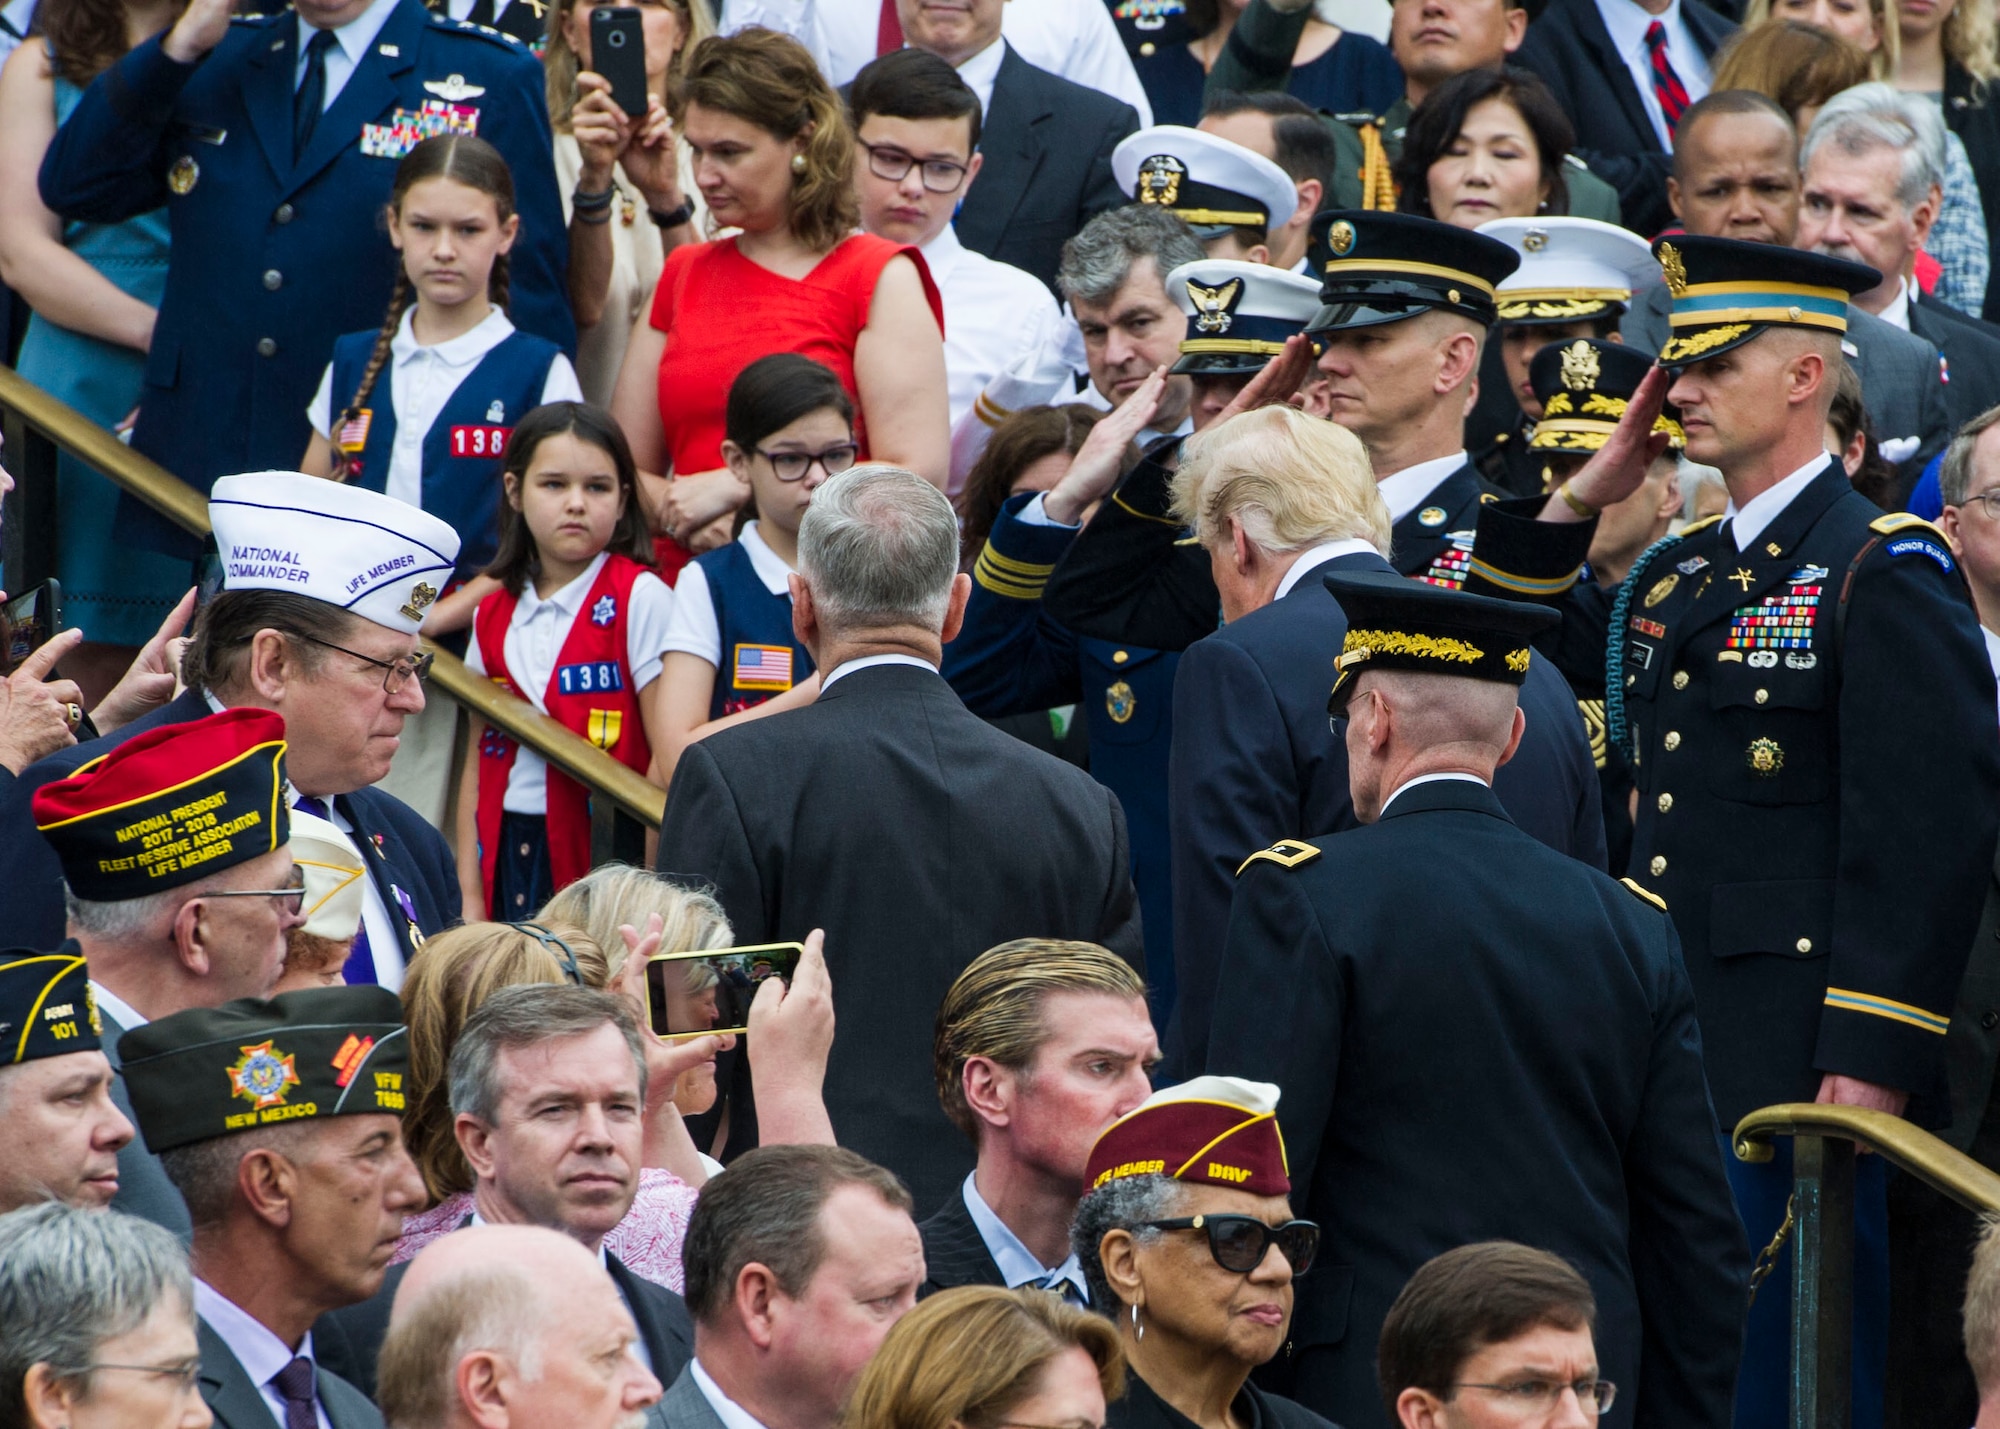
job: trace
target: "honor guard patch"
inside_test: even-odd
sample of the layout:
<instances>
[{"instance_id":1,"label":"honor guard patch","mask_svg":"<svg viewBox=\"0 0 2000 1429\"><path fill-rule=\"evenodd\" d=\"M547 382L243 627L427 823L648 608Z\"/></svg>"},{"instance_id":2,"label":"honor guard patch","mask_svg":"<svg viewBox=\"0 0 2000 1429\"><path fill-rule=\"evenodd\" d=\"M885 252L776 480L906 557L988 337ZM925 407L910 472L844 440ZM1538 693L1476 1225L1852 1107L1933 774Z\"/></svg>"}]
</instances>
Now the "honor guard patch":
<instances>
[{"instance_id":1,"label":"honor guard patch","mask_svg":"<svg viewBox=\"0 0 2000 1429\"><path fill-rule=\"evenodd\" d=\"M1920 535L1912 535L1891 540L1885 543L1885 548L1891 556L1922 555L1934 561L1946 572L1955 571L1955 563L1942 542Z\"/></svg>"},{"instance_id":2,"label":"honor guard patch","mask_svg":"<svg viewBox=\"0 0 2000 1429\"><path fill-rule=\"evenodd\" d=\"M1662 897L1646 889L1628 876L1619 880L1633 894L1656 907L1662 912L1668 912L1668 905Z\"/></svg>"},{"instance_id":3,"label":"honor guard patch","mask_svg":"<svg viewBox=\"0 0 2000 1429\"><path fill-rule=\"evenodd\" d=\"M1320 857L1322 852L1317 846L1301 841L1288 839L1279 841L1267 849L1257 851L1248 857L1236 870L1239 877L1252 864L1259 861L1269 861L1287 868L1297 867Z\"/></svg>"}]
</instances>

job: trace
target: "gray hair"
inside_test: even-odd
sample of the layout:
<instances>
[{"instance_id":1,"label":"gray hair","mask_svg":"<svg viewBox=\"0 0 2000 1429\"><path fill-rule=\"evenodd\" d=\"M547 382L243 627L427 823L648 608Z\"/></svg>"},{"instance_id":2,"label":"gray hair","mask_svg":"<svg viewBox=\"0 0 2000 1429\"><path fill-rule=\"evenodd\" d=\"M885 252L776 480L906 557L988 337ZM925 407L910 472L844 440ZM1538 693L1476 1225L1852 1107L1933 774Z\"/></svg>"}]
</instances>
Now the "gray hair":
<instances>
[{"instance_id":1,"label":"gray hair","mask_svg":"<svg viewBox=\"0 0 2000 1429\"><path fill-rule=\"evenodd\" d=\"M825 624L843 631L906 625L941 631L958 567L959 533L956 514L945 495L929 482L904 468L866 463L829 479L814 492L798 532L798 569Z\"/></svg>"},{"instance_id":2,"label":"gray hair","mask_svg":"<svg viewBox=\"0 0 2000 1429\"><path fill-rule=\"evenodd\" d=\"M164 1173L184 1200L193 1228L205 1229L223 1224L235 1198L239 1167L244 1157L259 1149L273 1152L296 1165L308 1160L313 1142L329 1123L324 1120L309 1120L229 1133L168 1149L157 1155Z\"/></svg>"},{"instance_id":3,"label":"gray hair","mask_svg":"<svg viewBox=\"0 0 2000 1429\"><path fill-rule=\"evenodd\" d=\"M1164 1175L1150 1174L1114 1179L1087 1193L1079 1203L1071 1228L1071 1243L1090 1290L1093 1308L1115 1317L1124 1305L1106 1279L1100 1253L1101 1241L1112 1230L1126 1230L1141 1244L1152 1244L1164 1234L1146 1223L1176 1216L1186 1196L1184 1184Z\"/></svg>"},{"instance_id":4,"label":"gray hair","mask_svg":"<svg viewBox=\"0 0 2000 1429\"><path fill-rule=\"evenodd\" d=\"M1947 449L1939 475L1940 492L1943 503L1948 506L1962 506L1969 496L1974 476L1973 452L1980 435L2000 421L2000 406L1995 406L1976 416L1960 428Z\"/></svg>"},{"instance_id":5,"label":"gray hair","mask_svg":"<svg viewBox=\"0 0 2000 1429\"><path fill-rule=\"evenodd\" d=\"M1137 259L1151 257L1162 286L1168 274L1183 264L1202 261L1208 256L1201 242L1177 215L1156 206L1132 204L1096 215L1064 244L1056 284L1066 300L1101 304L1109 301L1125 284Z\"/></svg>"},{"instance_id":6,"label":"gray hair","mask_svg":"<svg viewBox=\"0 0 2000 1429\"><path fill-rule=\"evenodd\" d=\"M73 932L103 944L124 944L152 934L187 901L195 895L192 886L171 889L130 899L107 901L88 900L78 897L65 880L63 887L66 918Z\"/></svg>"},{"instance_id":7,"label":"gray hair","mask_svg":"<svg viewBox=\"0 0 2000 1429\"><path fill-rule=\"evenodd\" d=\"M193 1284L185 1249L169 1232L151 1223L113 1211L85 1211L58 1203L43 1203L0 1216L0 1424L28 1424L23 1383L33 1365L47 1364L55 1376L89 1393L90 1366L101 1343L140 1327L169 1294L192 1326L194 1319Z\"/></svg>"},{"instance_id":8,"label":"gray hair","mask_svg":"<svg viewBox=\"0 0 2000 1429\"><path fill-rule=\"evenodd\" d=\"M1835 96L1818 112L1801 150L1801 172L1808 171L1816 151L1828 144L1849 157L1861 157L1884 147L1900 153L1903 164L1895 198L1907 210L1924 203L1933 188L1943 189L1947 161L1946 127L1936 104L1918 95L1905 93L1882 81L1855 86Z\"/></svg>"},{"instance_id":9,"label":"gray hair","mask_svg":"<svg viewBox=\"0 0 2000 1429\"><path fill-rule=\"evenodd\" d=\"M433 1429L448 1422L456 1395L455 1374L465 1356L484 1350L503 1356L526 1381L538 1381L543 1373L543 1334L535 1283L519 1268L501 1264L459 1274L421 1294L412 1305L397 1304L379 1353L376 1396L386 1422L393 1429Z\"/></svg>"},{"instance_id":10,"label":"gray hair","mask_svg":"<svg viewBox=\"0 0 2000 1429\"><path fill-rule=\"evenodd\" d=\"M534 1046L550 1040L588 1035L608 1024L616 1027L627 1044L634 1062L642 1104L647 1090L647 1067L639 1027L627 1002L616 994L579 986L534 984L512 986L498 990L468 1019L451 1054L448 1072L450 1110L455 1115L468 1114L489 1125L496 1123L500 1096L499 1060L502 1052Z\"/></svg>"}]
</instances>

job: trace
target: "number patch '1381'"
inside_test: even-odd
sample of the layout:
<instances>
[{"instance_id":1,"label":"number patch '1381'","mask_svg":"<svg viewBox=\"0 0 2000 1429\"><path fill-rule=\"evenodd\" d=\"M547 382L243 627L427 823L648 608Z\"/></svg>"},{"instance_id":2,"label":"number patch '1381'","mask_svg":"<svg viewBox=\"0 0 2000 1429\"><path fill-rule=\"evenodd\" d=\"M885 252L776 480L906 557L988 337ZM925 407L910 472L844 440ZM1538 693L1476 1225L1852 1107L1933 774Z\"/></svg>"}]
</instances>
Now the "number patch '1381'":
<instances>
[{"instance_id":1,"label":"number patch '1381'","mask_svg":"<svg viewBox=\"0 0 2000 1429\"><path fill-rule=\"evenodd\" d=\"M621 666L616 661L579 663L559 667L556 672L557 689L560 694L568 695L622 691L624 687Z\"/></svg>"}]
</instances>

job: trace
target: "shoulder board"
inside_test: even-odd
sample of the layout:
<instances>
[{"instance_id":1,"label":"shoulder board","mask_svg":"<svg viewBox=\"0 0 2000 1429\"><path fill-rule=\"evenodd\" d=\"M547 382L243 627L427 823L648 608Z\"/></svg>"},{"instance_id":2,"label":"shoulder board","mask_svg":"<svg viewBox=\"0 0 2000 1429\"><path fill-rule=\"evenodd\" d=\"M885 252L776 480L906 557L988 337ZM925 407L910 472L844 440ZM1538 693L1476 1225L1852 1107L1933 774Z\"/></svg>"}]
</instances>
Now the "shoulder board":
<instances>
[{"instance_id":1,"label":"shoulder board","mask_svg":"<svg viewBox=\"0 0 2000 1429\"><path fill-rule=\"evenodd\" d=\"M1885 536L1907 531L1921 531L1932 535L1941 540L1946 540L1944 533L1931 522L1908 512L1898 512L1881 516L1870 523L1870 530Z\"/></svg>"},{"instance_id":2,"label":"shoulder board","mask_svg":"<svg viewBox=\"0 0 2000 1429\"><path fill-rule=\"evenodd\" d=\"M288 5L278 12L246 14L232 14L229 21L233 25L262 25L291 18L295 12L292 6Z\"/></svg>"},{"instance_id":3,"label":"shoulder board","mask_svg":"<svg viewBox=\"0 0 2000 1429\"><path fill-rule=\"evenodd\" d=\"M1659 909L1663 913L1668 911L1668 906L1664 899L1643 887L1629 877L1619 879L1621 884L1637 897Z\"/></svg>"},{"instance_id":4,"label":"shoulder board","mask_svg":"<svg viewBox=\"0 0 2000 1429\"><path fill-rule=\"evenodd\" d=\"M1268 848L1254 853L1241 864L1237 870L1238 877L1256 861L1269 861L1288 868L1300 866L1321 857L1321 851L1317 846L1297 840L1282 840Z\"/></svg>"},{"instance_id":5,"label":"shoulder board","mask_svg":"<svg viewBox=\"0 0 2000 1429\"><path fill-rule=\"evenodd\" d=\"M1682 538L1686 537L1720 523L1724 518L1723 514L1717 513L1691 523L1683 527L1677 534Z\"/></svg>"},{"instance_id":6,"label":"shoulder board","mask_svg":"<svg viewBox=\"0 0 2000 1429\"><path fill-rule=\"evenodd\" d=\"M1580 171L1591 172L1587 163L1574 153L1565 154L1565 163Z\"/></svg>"},{"instance_id":7,"label":"shoulder board","mask_svg":"<svg viewBox=\"0 0 2000 1429\"><path fill-rule=\"evenodd\" d=\"M1331 117L1338 122L1357 128L1381 124L1383 120L1377 115L1368 111L1334 113Z\"/></svg>"},{"instance_id":8,"label":"shoulder board","mask_svg":"<svg viewBox=\"0 0 2000 1429\"><path fill-rule=\"evenodd\" d=\"M430 22L433 26L449 32L482 38L518 52L527 53L527 47L514 37L489 26L451 18L447 12L431 11L429 16Z\"/></svg>"}]
</instances>

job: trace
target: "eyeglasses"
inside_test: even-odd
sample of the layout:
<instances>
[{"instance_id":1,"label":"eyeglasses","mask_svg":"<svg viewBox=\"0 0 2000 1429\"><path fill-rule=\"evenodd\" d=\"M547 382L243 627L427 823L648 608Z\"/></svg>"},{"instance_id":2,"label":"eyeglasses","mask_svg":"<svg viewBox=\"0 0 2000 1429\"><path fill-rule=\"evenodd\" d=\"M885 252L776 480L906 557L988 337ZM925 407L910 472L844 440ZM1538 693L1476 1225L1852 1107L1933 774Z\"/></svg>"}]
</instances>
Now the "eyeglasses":
<instances>
[{"instance_id":1,"label":"eyeglasses","mask_svg":"<svg viewBox=\"0 0 2000 1429\"><path fill-rule=\"evenodd\" d=\"M302 910L306 889L303 870L295 868L292 883L281 889L247 890L220 890L201 893L198 897L203 898L269 897L275 901L281 914L294 917ZM101 1366L115 1368L133 1368L129 1366Z\"/></svg>"},{"instance_id":2,"label":"eyeglasses","mask_svg":"<svg viewBox=\"0 0 2000 1429\"><path fill-rule=\"evenodd\" d=\"M921 165L923 187L930 192L944 194L955 192L964 182L969 170L968 166L944 159L919 160L900 149L857 141L867 151L870 171L879 178L899 182L907 176L913 166Z\"/></svg>"},{"instance_id":3,"label":"eyeglasses","mask_svg":"<svg viewBox=\"0 0 2000 1429\"><path fill-rule=\"evenodd\" d=\"M581 987L584 983L576 957L566 942L541 925L531 922L515 922L508 925L534 938L544 947L556 955L563 965L565 977L573 984Z\"/></svg>"},{"instance_id":4,"label":"eyeglasses","mask_svg":"<svg viewBox=\"0 0 2000 1429\"><path fill-rule=\"evenodd\" d=\"M1314 1260L1321 1230L1315 1222L1294 1219L1274 1227L1257 1218L1248 1215L1224 1214L1157 1220L1143 1223L1153 1229L1206 1231L1210 1252L1217 1264L1232 1273L1250 1274L1262 1263L1270 1246L1275 1243L1296 1276L1305 1274Z\"/></svg>"},{"instance_id":5,"label":"eyeglasses","mask_svg":"<svg viewBox=\"0 0 2000 1429\"><path fill-rule=\"evenodd\" d=\"M78 1376L103 1371L125 1371L172 1378L178 1381L177 1388L184 1395L194 1388L200 1369L200 1360L196 1358L167 1365L142 1365L115 1363L93 1363L80 1366L68 1372Z\"/></svg>"},{"instance_id":6,"label":"eyeglasses","mask_svg":"<svg viewBox=\"0 0 2000 1429\"><path fill-rule=\"evenodd\" d=\"M818 452L773 452L760 448L753 449L769 463L780 481L790 483L802 480L816 463L829 478L853 467L858 455L858 446L853 442L833 445Z\"/></svg>"},{"instance_id":7,"label":"eyeglasses","mask_svg":"<svg viewBox=\"0 0 2000 1429\"><path fill-rule=\"evenodd\" d=\"M1615 1397L1616 1387L1611 1381L1600 1379L1584 1379L1568 1382L1529 1379L1509 1384L1463 1383L1454 1385L1453 1389L1476 1389L1495 1394L1509 1411L1524 1417L1554 1411L1565 1391L1573 1391L1584 1410L1594 1415L1608 1411Z\"/></svg>"},{"instance_id":8,"label":"eyeglasses","mask_svg":"<svg viewBox=\"0 0 2000 1429\"><path fill-rule=\"evenodd\" d=\"M316 637L298 632L288 632L311 643L346 654L384 671L382 687L386 694L395 695L413 678L421 682L427 680L435 656L427 652L413 657L403 656L391 661L381 660Z\"/></svg>"},{"instance_id":9,"label":"eyeglasses","mask_svg":"<svg viewBox=\"0 0 2000 1429\"><path fill-rule=\"evenodd\" d=\"M1960 504L1967 507L1977 502L1983 509L1983 514L1989 519L2000 520L2000 487L1996 487L1970 495Z\"/></svg>"}]
</instances>

